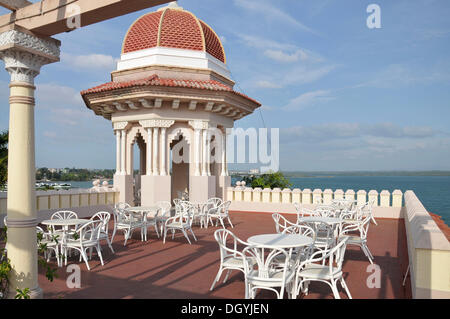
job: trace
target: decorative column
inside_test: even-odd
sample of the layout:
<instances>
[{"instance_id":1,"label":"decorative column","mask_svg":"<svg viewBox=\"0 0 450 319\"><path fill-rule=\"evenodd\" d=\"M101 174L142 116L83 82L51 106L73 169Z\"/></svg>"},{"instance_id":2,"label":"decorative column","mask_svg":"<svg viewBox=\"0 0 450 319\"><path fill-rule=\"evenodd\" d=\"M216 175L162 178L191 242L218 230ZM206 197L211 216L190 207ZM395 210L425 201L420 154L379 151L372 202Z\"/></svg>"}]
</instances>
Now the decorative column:
<instances>
[{"instance_id":1,"label":"decorative column","mask_svg":"<svg viewBox=\"0 0 450 319\"><path fill-rule=\"evenodd\" d=\"M194 130L194 176L199 176L203 175L203 157L201 143L202 145L202 135L204 130L208 128L208 122L197 120L189 121L189 124ZM207 137L203 135L204 140Z\"/></svg>"},{"instance_id":2,"label":"decorative column","mask_svg":"<svg viewBox=\"0 0 450 319\"><path fill-rule=\"evenodd\" d=\"M194 120L196 121L189 121L189 125L193 127L195 139L194 143L195 151L195 168L194 176L190 176L189 185L189 190L190 200L197 202L206 202L210 197L215 197L217 188L215 176L208 176L208 171L207 167L208 159L208 135L209 121Z\"/></svg>"},{"instance_id":3,"label":"decorative column","mask_svg":"<svg viewBox=\"0 0 450 319\"><path fill-rule=\"evenodd\" d=\"M146 175L149 176L153 175L152 166L152 128L146 128L148 136L147 141L147 145L146 152L147 150L146 159L146 167L147 165L146 171Z\"/></svg>"},{"instance_id":4,"label":"decorative column","mask_svg":"<svg viewBox=\"0 0 450 319\"><path fill-rule=\"evenodd\" d=\"M128 123L129 122L115 122L112 124L113 128L116 135L116 174L119 175L124 175L125 160L125 156L124 147L126 143L124 141L125 136L122 136L122 131L127 127Z\"/></svg>"},{"instance_id":5,"label":"decorative column","mask_svg":"<svg viewBox=\"0 0 450 319\"><path fill-rule=\"evenodd\" d=\"M153 130L153 175L156 176L161 175L159 174L158 155L159 157L158 153L159 135L159 127L154 127Z\"/></svg>"},{"instance_id":6,"label":"decorative column","mask_svg":"<svg viewBox=\"0 0 450 319\"><path fill-rule=\"evenodd\" d=\"M119 174L121 169L121 150L120 146L121 140L120 131L116 130L115 129L116 141L116 174Z\"/></svg>"},{"instance_id":7,"label":"decorative column","mask_svg":"<svg viewBox=\"0 0 450 319\"><path fill-rule=\"evenodd\" d=\"M160 119L139 120L140 125L147 130L148 135L147 156L147 167L152 167L151 174L149 169L147 169L147 175L141 177L141 204L144 206L150 206L154 205L159 201L171 201L171 178L167 171L167 129L172 126L175 122L174 120Z\"/></svg>"},{"instance_id":8,"label":"decorative column","mask_svg":"<svg viewBox=\"0 0 450 319\"><path fill-rule=\"evenodd\" d=\"M35 89L34 78L40 73L40 69L43 65L59 61L60 49L60 41L50 38L41 38L16 30L10 30L0 34L0 57L5 63L5 68L11 74L10 91L10 107L8 173L7 215L8 235L8 254L12 267L10 275L10 289L8 297L12 298L16 293L16 289L30 289L30 298L42 298L43 293L38 284L38 268L36 242L37 238L36 231L37 220L36 215L35 170L35 130L34 107L35 103L34 94Z\"/></svg>"},{"instance_id":9,"label":"decorative column","mask_svg":"<svg viewBox=\"0 0 450 319\"><path fill-rule=\"evenodd\" d=\"M194 174L196 176L200 176L200 134L201 130L197 128L195 128L194 131L194 158L195 171Z\"/></svg>"},{"instance_id":10,"label":"decorative column","mask_svg":"<svg viewBox=\"0 0 450 319\"><path fill-rule=\"evenodd\" d=\"M204 176L208 176L207 171L207 153L208 145L207 147L208 141L207 136L208 134L207 129L203 129L202 132L202 163L201 168L202 166L202 171L201 175Z\"/></svg>"},{"instance_id":11,"label":"decorative column","mask_svg":"<svg viewBox=\"0 0 450 319\"><path fill-rule=\"evenodd\" d=\"M221 156L222 160L221 167L221 176L227 176L228 174L226 167L227 164L225 163L227 162L226 157L226 131L224 132L222 132L222 136L221 137L222 141L221 150Z\"/></svg>"},{"instance_id":12,"label":"decorative column","mask_svg":"<svg viewBox=\"0 0 450 319\"><path fill-rule=\"evenodd\" d=\"M126 175L126 140L127 134L125 129L123 129L120 131L121 135L121 175Z\"/></svg>"},{"instance_id":13,"label":"decorative column","mask_svg":"<svg viewBox=\"0 0 450 319\"><path fill-rule=\"evenodd\" d=\"M162 126L161 131L160 147L161 151L161 163L160 167L161 167L160 171L160 175L162 176L166 176L167 175L166 168L167 159L166 158L166 151L167 147L166 136L166 128Z\"/></svg>"}]
</instances>

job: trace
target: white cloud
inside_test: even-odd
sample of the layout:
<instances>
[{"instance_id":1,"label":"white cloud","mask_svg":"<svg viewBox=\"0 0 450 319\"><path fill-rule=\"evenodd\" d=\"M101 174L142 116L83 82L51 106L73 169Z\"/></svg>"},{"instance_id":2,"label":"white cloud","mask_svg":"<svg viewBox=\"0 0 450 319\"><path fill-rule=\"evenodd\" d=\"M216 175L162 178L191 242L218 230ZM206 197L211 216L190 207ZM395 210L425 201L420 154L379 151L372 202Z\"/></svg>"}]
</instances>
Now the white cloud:
<instances>
[{"instance_id":1,"label":"white cloud","mask_svg":"<svg viewBox=\"0 0 450 319\"><path fill-rule=\"evenodd\" d=\"M260 80L255 83L255 86L259 88L274 89L282 88L283 87L279 84L266 80Z\"/></svg>"},{"instance_id":2,"label":"white cloud","mask_svg":"<svg viewBox=\"0 0 450 319\"><path fill-rule=\"evenodd\" d=\"M235 5L245 9L262 15L267 19L272 20L276 20L284 24L287 24L301 30L318 35L318 33L312 29L306 26L297 19L292 16L286 12L282 11L278 6L274 6L270 3L260 0L234 0Z\"/></svg>"},{"instance_id":3,"label":"white cloud","mask_svg":"<svg viewBox=\"0 0 450 319\"><path fill-rule=\"evenodd\" d=\"M319 90L315 91L304 93L299 96L295 98L290 100L289 103L281 108L282 110L291 111L296 111L304 109L308 107L314 106L320 103L326 102L334 99L334 97L330 96L330 91L326 90Z\"/></svg>"},{"instance_id":4,"label":"white cloud","mask_svg":"<svg viewBox=\"0 0 450 319\"><path fill-rule=\"evenodd\" d=\"M78 68L85 70L93 70L110 71L115 70L118 59L115 58L109 55L98 54L78 55L74 55L62 52L61 57L61 61L63 64L75 69Z\"/></svg>"},{"instance_id":5,"label":"white cloud","mask_svg":"<svg viewBox=\"0 0 450 319\"><path fill-rule=\"evenodd\" d=\"M280 50L273 50L269 49L264 52L264 55L274 60L279 62L286 63L296 62L300 60L304 61L308 59L308 56L305 51L300 49L295 52L291 54L290 53L286 53Z\"/></svg>"}]
</instances>

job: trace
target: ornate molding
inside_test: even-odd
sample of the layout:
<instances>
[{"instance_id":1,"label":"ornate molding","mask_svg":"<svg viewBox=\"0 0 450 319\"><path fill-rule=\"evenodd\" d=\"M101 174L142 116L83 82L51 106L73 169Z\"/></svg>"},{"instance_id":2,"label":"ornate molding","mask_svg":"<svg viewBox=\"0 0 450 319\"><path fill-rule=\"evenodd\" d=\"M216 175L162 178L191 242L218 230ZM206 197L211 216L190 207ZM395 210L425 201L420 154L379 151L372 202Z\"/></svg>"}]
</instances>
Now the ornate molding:
<instances>
[{"instance_id":1,"label":"ornate molding","mask_svg":"<svg viewBox=\"0 0 450 319\"><path fill-rule=\"evenodd\" d=\"M25 33L15 30L10 30L0 34L0 57L5 63L5 69L11 74L11 82L22 82L32 84L34 83L34 78L40 73L40 69L43 65L58 61L60 54L60 42L52 38L44 39Z\"/></svg>"},{"instance_id":2,"label":"ornate molding","mask_svg":"<svg viewBox=\"0 0 450 319\"><path fill-rule=\"evenodd\" d=\"M8 228L29 228L34 227L38 224L36 218L26 219L13 219L7 218L6 220L6 224Z\"/></svg>"},{"instance_id":3,"label":"ornate molding","mask_svg":"<svg viewBox=\"0 0 450 319\"><path fill-rule=\"evenodd\" d=\"M207 121L193 120L188 122L190 126L194 128L195 129L208 129L209 127L209 123Z\"/></svg>"},{"instance_id":4,"label":"ornate molding","mask_svg":"<svg viewBox=\"0 0 450 319\"><path fill-rule=\"evenodd\" d=\"M172 126L175 122L175 120L154 119L148 119L150 120L143 120L139 121L139 123L142 127L147 128L159 127L160 128L168 128Z\"/></svg>"},{"instance_id":5,"label":"ornate molding","mask_svg":"<svg viewBox=\"0 0 450 319\"><path fill-rule=\"evenodd\" d=\"M33 35L29 34L16 30L10 30L0 34L0 48L5 47L10 47L19 46L26 49L34 51L35 54L45 56L50 60L54 60L55 61L59 60L60 52L60 41L50 38L45 39L37 37Z\"/></svg>"},{"instance_id":6,"label":"ornate molding","mask_svg":"<svg viewBox=\"0 0 450 319\"><path fill-rule=\"evenodd\" d=\"M121 130L125 129L128 124L128 122L114 122L113 125L114 130Z\"/></svg>"}]
</instances>

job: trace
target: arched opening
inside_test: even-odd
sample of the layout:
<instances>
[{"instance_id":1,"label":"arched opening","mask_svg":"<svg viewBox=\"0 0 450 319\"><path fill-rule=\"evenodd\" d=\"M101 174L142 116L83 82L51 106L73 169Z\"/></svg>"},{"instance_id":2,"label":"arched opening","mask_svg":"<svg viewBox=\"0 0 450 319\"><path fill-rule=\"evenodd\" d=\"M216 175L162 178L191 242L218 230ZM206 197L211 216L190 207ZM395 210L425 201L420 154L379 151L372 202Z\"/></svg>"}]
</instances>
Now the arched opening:
<instances>
[{"instance_id":1,"label":"arched opening","mask_svg":"<svg viewBox=\"0 0 450 319\"><path fill-rule=\"evenodd\" d=\"M174 140L170 144L170 159L171 181L171 195L172 199L178 198L182 198L188 201L189 195L189 191L190 161L190 151L188 142L182 133L178 133Z\"/></svg>"}]
</instances>

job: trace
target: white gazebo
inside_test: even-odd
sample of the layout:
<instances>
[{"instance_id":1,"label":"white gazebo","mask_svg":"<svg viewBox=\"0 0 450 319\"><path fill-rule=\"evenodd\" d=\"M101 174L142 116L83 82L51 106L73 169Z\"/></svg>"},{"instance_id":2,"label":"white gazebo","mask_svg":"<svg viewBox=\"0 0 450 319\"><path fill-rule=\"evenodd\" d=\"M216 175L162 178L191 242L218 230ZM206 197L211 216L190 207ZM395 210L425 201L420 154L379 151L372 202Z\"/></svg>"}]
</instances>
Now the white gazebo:
<instances>
[{"instance_id":1,"label":"white gazebo","mask_svg":"<svg viewBox=\"0 0 450 319\"><path fill-rule=\"evenodd\" d=\"M226 164L226 128L232 128L235 121L251 113L260 106L258 102L233 90L234 83L227 68L224 48L217 34L205 23L173 2L166 7L142 16L131 25L124 39L121 57L116 70L111 73L111 82L81 92L86 105L97 114L111 121L116 137L116 172L113 183L120 191L120 200L132 204L151 205L159 201L170 201L185 192L189 194L189 200L201 202L211 197L223 197L231 181ZM135 144L138 148L140 164L138 168L134 168Z\"/></svg>"}]
</instances>

